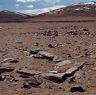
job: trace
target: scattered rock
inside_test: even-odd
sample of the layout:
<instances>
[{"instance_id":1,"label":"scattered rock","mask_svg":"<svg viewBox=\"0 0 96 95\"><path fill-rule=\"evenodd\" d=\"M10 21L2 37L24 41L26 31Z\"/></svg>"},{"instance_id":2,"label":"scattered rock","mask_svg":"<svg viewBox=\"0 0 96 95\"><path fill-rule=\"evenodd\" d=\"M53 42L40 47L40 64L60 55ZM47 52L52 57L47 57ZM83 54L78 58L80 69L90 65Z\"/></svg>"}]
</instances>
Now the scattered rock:
<instances>
[{"instance_id":1,"label":"scattered rock","mask_svg":"<svg viewBox=\"0 0 96 95\"><path fill-rule=\"evenodd\" d=\"M48 36L58 36L58 31L50 30L49 31L45 31L41 33L41 35Z\"/></svg>"},{"instance_id":2,"label":"scattered rock","mask_svg":"<svg viewBox=\"0 0 96 95\"><path fill-rule=\"evenodd\" d=\"M42 58L45 58L53 60L54 56L53 54L45 51L40 51L37 53L41 55L42 56L44 57Z\"/></svg>"},{"instance_id":3,"label":"scattered rock","mask_svg":"<svg viewBox=\"0 0 96 95\"><path fill-rule=\"evenodd\" d=\"M15 69L12 67L0 67L0 73L9 72L13 71Z\"/></svg>"},{"instance_id":4,"label":"scattered rock","mask_svg":"<svg viewBox=\"0 0 96 95\"><path fill-rule=\"evenodd\" d=\"M75 92L84 92L84 89L80 86L75 86L71 88L70 91L70 92L74 93Z\"/></svg>"},{"instance_id":5,"label":"scattered rock","mask_svg":"<svg viewBox=\"0 0 96 95\"><path fill-rule=\"evenodd\" d=\"M27 81L23 83L22 88L26 88L37 87L43 83L43 78L42 80L41 76L35 76L31 78L26 80Z\"/></svg>"},{"instance_id":6,"label":"scattered rock","mask_svg":"<svg viewBox=\"0 0 96 95\"><path fill-rule=\"evenodd\" d=\"M41 74L41 72L34 70L21 69L16 71L18 72L18 73L31 76L37 75Z\"/></svg>"},{"instance_id":7,"label":"scattered rock","mask_svg":"<svg viewBox=\"0 0 96 95\"><path fill-rule=\"evenodd\" d=\"M40 48L35 48L30 50L30 54L37 54L38 52L44 50Z\"/></svg>"}]
</instances>

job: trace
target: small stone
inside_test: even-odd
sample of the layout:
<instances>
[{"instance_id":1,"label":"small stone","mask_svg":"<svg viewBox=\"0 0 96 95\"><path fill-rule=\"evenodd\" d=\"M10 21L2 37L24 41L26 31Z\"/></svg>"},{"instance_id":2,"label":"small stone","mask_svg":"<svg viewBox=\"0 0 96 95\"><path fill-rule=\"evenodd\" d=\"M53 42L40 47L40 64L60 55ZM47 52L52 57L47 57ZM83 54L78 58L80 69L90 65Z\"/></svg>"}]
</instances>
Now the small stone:
<instances>
[{"instance_id":1,"label":"small stone","mask_svg":"<svg viewBox=\"0 0 96 95\"><path fill-rule=\"evenodd\" d=\"M35 49L31 49L30 54L37 54L38 52L44 50L40 48L33 48Z\"/></svg>"},{"instance_id":2,"label":"small stone","mask_svg":"<svg viewBox=\"0 0 96 95\"><path fill-rule=\"evenodd\" d=\"M30 89L31 87L31 85L29 83L25 82L23 83L21 88L25 88Z\"/></svg>"},{"instance_id":3,"label":"small stone","mask_svg":"<svg viewBox=\"0 0 96 95\"><path fill-rule=\"evenodd\" d=\"M49 44L48 47L51 48L56 48L51 44Z\"/></svg>"},{"instance_id":4,"label":"small stone","mask_svg":"<svg viewBox=\"0 0 96 95\"><path fill-rule=\"evenodd\" d=\"M45 58L47 58L52 60L54 57L55 56L51 53L45 51L41 51L37 53L41 55Z\"/></svg>"},{"instance_id":5,"label":"small stone","mask_svg":"<svg viewBox=\"0 0 96 95\"><path fill-rule=\"evenodd\" d=\"M70 92L74 93L75 92L84 92L84 89L80 86L75 86L71 88L70 91Z\"/></svg>"}]
</instances>

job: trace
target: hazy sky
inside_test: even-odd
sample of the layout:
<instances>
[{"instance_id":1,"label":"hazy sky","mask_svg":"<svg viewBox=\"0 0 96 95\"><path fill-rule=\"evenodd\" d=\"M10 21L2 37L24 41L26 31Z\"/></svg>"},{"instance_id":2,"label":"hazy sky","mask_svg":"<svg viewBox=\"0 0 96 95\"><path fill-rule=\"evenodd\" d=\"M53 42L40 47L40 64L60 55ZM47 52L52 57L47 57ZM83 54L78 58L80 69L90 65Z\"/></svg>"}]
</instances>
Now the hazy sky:
<instances>
[{"instance_id":1,"label":"hazy sky","mask_svg":"<svg viewBox=\"0 0 96 95\"><path fill-rule=\"evenodd\" d=\"M65 6L76 3L84 2L93 1L93 0L0 0L0 10L31 10L35 9L46 8L53 7L54 6L55 7L64 5ZM94 0L95 2L96 0Z\"/></svg>"}]
</instances>

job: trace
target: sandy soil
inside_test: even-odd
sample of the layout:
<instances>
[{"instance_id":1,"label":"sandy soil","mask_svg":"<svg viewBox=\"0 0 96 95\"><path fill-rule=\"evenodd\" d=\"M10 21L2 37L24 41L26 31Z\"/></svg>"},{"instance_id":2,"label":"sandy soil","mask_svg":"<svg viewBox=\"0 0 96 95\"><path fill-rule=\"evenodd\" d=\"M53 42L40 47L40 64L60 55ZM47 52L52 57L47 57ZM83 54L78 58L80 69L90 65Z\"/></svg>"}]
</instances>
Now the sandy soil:
<instances>
[{"instance_id":1,"label":"sandy soil","mask_svg":"<svg viewBox=\"0 0 96 95\"><path fill-rule=\"evenodd\" d=\"M12 64L5 66L8 67L15 67L14 71L1 74L7 76L7 79L3 80L0 81L0 95L96 95L96 22L92 22L70 23L65 23L55 22L51 23L45 22L41 22L39 23L0 23L0 58L1 60L7 58L17 58L19 62L17 63ZM54 70L54 67L55 63L51 61L44 59L35 59L31 57L28 57L27 54L33 47L38 47L42 48L47 51L62 57L66 60L71 60L73 63L63 68L62 66L61 71L63 71L69 67L73 64L79 62L85 62L86 60L86 63L82 70L84 73L84 77L76 80L75 81L71 83L67 80L62 83L55 83L46 79L44 79L44 81L40 86L36 87L32 87L31 89L21 88L23 80L16 71L20 68L25 68L40 71L43 73L47 72L51 70ZM70 88L75 85L79 85L83 87L85 91L83 93L79 92L75 92L75 93L70 92ZM50 32L56 31L58 32L58 36L54 35L50 36L46 35L46 31L52 31ZM47 47L50 43L51 44L55 47L53 48ZM88 34L84 32L82 32L83 30L81 29L87 29ZM10 76L14 76L14 77L16 81L11 80Z\"/></svg>"}]
</instances>

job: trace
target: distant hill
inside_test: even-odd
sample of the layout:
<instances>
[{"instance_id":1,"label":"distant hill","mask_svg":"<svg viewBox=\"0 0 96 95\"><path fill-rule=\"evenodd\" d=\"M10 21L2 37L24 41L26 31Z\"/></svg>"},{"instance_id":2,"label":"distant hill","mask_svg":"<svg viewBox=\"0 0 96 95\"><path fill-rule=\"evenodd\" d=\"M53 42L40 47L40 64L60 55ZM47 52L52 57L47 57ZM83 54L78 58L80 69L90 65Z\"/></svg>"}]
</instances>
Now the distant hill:
<instances>
[{"instance_id":1,"label":"distant hill","mask_svg":"<svg viewBox=\"0 0 96 95\"><path fill-rule=\"evenodd\" d=\"M23 21L25 19L31 17L29 15L18 12L13 12L5 10L4 11L0 11L0 19L1 23L3 21Z\"/></svg>"}]
</instances>

